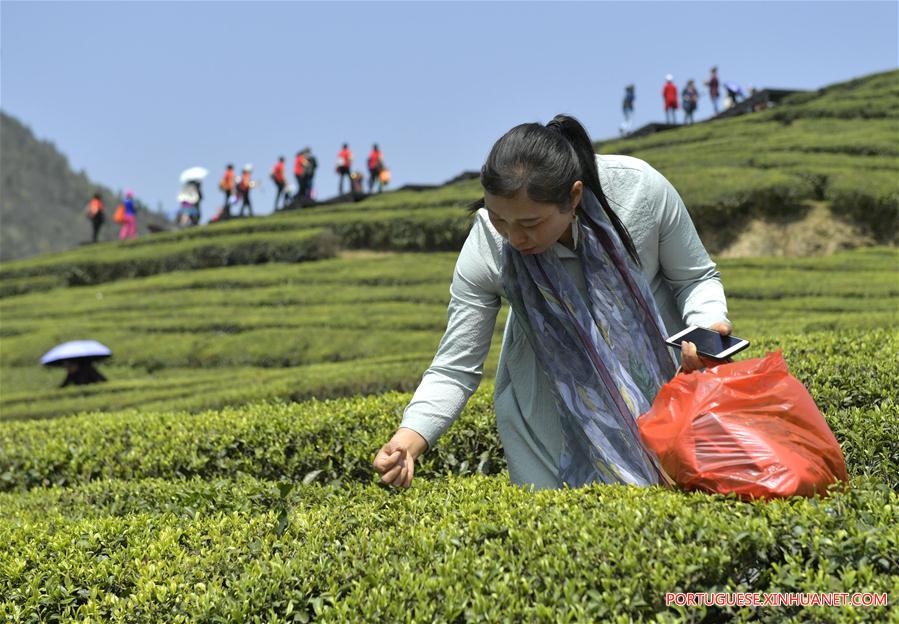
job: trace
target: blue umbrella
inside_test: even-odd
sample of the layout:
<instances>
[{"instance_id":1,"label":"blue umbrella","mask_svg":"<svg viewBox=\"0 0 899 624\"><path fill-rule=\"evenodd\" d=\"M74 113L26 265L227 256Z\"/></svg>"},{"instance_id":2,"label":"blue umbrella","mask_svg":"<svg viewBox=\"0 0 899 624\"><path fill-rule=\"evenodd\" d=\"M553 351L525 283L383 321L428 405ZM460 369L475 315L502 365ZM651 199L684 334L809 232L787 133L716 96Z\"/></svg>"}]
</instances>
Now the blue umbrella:
<instances>
[{"instance_id":1,"label":"blue umbrella","mask_svg":"<svg viewBox=\"0 0 899 624\"><path fill-rule=\"evenodd\" d=\"M67 360L83 360L87 361L106 358L112 355L112 351L109 348L95 340L77 340L60 344L50 350L41 357L41 364L49 366L52 365L60 365Z\"/></svg>"}]
</instances>

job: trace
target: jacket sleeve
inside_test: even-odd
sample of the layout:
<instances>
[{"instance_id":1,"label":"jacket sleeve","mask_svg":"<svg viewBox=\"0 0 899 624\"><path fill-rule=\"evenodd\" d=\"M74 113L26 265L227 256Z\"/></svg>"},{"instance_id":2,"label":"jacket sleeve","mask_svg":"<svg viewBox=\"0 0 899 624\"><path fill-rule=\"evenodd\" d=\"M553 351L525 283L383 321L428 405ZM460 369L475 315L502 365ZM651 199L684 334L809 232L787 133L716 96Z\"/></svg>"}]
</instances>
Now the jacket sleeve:
<instances>
[{"instance_id":1,"label":"jacket sleeve","mask_svg":"<svg viewBox=\"0 0 899 624\"><path fill-rule=\"evenodd\" d=\"M659 238L659 266L676 299L681 316L686 324L708 327L717 322L729 322L727 305L719 271L704 247L683 201L671 183L657 171L650 167L650 178L651 192L647 193L649 201L658 204L649 208L660 215Z\"/></svg>"},{"instance_id":2,"label":"jacket sleeve","mask_svg":"<svg viewBox=\"0 0 899 624\"><path fill-rule=\"evenodd\" d=\"M430 448L459 416L468 400L480 384L483 373L483 365L489 351L498 312L501 306L501 282L499 270L499 251L495 239L489 234L484 216L478 215L457 261L451 286L447 328L432 363L425 373L411 401L405 410L400 426L412 429L424 437Z\"/></svg>"}]
</instances>

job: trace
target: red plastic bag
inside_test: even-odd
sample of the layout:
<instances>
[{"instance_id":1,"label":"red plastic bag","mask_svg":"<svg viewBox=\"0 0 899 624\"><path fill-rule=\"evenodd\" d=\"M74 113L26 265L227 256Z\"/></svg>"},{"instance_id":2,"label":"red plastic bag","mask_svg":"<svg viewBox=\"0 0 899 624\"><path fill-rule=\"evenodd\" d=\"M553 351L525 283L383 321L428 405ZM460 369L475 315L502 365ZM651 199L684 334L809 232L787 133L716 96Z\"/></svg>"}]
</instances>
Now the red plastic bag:
<instances>
[{"instance_id":1,"label":"red plastic bag","mask_svg":"<svg viewBox=\"0 0 899 624\"><path fill-rule=\"evenodd\" d=\"M723 364L701 371L678 375L661 389L650 411L638 417L638 427L643 443L657 454L665 470L682 489L726 494L734 491L741 499L813 496L816 492L824 494L831 483L848 480L844 459L838 443L805 387L789 373L780 351L761 358Z\"/></svg>"}]
</instances>

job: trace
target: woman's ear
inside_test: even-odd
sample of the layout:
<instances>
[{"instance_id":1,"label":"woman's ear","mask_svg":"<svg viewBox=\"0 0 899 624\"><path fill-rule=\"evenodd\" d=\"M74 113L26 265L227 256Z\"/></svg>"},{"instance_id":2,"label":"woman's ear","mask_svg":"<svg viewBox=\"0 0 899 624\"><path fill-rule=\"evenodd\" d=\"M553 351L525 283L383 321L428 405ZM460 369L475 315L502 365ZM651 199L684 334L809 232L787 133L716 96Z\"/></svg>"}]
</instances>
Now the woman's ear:
<instances>
[{"instance_id":1,"label":"woman's ear","mask_svg":"<svg viewBox=\"0 0 899 624\"><path fill-rule=\"evenodd\" d=\"M582 198L583 190L583 181L577 180L572 186L569 197L569 205L573 208L577 208L580 204Z\"/></svg>"}]
</instances>

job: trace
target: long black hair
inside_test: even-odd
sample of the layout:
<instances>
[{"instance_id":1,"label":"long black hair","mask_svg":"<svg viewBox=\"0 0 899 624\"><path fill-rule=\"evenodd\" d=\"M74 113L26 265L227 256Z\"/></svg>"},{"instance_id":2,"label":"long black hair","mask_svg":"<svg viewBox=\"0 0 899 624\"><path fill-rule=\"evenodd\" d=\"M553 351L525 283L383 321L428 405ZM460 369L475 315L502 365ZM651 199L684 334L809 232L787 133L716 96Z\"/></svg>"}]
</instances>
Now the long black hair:
<instances>
[{"instance_id":1,"label":"long black hair","mask_svg":"<svg viewBox=\"0 0 899 624\"><path fill-rule=\"evenodd\" d=\"M636 249L627 229L612 209L601 187L592 143L584 127L573 117L561 113L545 125L534 123L521 124L511 129L494 144L480 173L481 184L486 193L506 198L513 197L522 187L533 201L558 204L563 214L577 207L569 205L570 192L574 183L579 180L595 195L633 260L640 265ZM483 197L467 206L472 214L486 205Z\"/></svg>"}]
</instances>

